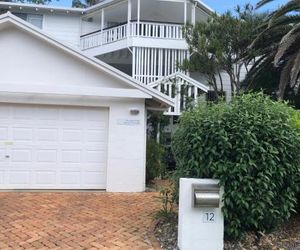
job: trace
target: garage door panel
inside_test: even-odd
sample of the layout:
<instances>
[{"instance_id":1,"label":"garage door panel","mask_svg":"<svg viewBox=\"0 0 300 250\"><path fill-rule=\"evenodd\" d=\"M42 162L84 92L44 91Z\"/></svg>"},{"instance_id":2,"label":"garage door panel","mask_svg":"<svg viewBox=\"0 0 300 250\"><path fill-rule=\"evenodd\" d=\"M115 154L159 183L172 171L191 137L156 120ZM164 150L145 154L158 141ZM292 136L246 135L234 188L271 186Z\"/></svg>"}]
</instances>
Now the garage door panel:
<instances>
[{"instance_id":1,"label":"garage door panel","mask_svg":"<svg viewBox=\"0 0 300 250\"><path fill-rule=\"evenodd\" d=\"M1 126L0 129L0 140L8 140L8 127L6 126Z\"/></svg>"},{"instance_id":2,"label":"garage door panel","mask_svg":"<svg viewBox=\"0 0 300 250\"><path fill-rule=\"evenodd\" d=\"M61 119L64 121L76 121L81 122L83 117L84 117L84 110L82 109L68 109L70 110L65 109L63 110L61 110Z\"/></svg>"},{"instance_id":3,"label":"garage door panel","mask_svg":"<svg viewBox=\"0 0 300 250\"><path fill-rule=\"evenodd\" d=\"M64 142L78 142L82 141L83 137L82 134L83 136L83 131L80 129L76 129L68 128L70 129L66 128L68 129L63 129L62 136L63 143Z\"/></svg>"},{"instance_id":4,"label":"garage door panel","mask_svg":"<svg viewBox=\"0 0 300 250\"><path fill-rule=\"evenodd\" d=\"M105 140L107 131L104 129L89 129L91 130L87 130L86 135L86 142L101 142L105 143Z\"/></svg>"},{"instance_id":5,"label":"garage door panel","mask_svg":"<svg viewBox=\"0 0 300 250\"><path fill-rule=\"evenodd\" d=\"M6 168L6 163L4 166L3 163L5 163L7 160L5 156L7 151L7 149L5 148L0 148L0 169L4 167L5 166Z\"/></svg>"},{"instance_id":6,"label":"garage door panel","mask_svg":"<svg viewBox=\"0 0 300 250\"><path fill-rule=\"evenodd\" d=\"M4 119L7 121L10 117L11 115L11 107L9 107L6 105L2 106L0 106L0 118L1 120Z\"/></svg>"},{"instance_id":7,"label":"garage door panel","mask_svg":"<svg viewBox=\"0 0 300 250\"><path fill-rule=\"evenodd\" d=\"M105 156L106 152L105 151L95 150L88 150L86 153L86 162L89 163L104 163L105 161Z\"/></svg>"},{"instance_id":8,"label":"garage door panel","mask_svg":"<svg viewBox=\"0 0 300 250\"><path fill-rule=\"evenodd\" d=\"M7 117L3 121L0 127L0 150L0 189L16 188L35 189L106 189L106 183L107 146L108 130L108 109L99 108L61 107L55 106L23 105L0 105L0 117ZM4 156L9 154L9 159Z\"/></svg>"},{"instance_id":9,"label":"garage door panel","mask_svg":"<svg viewBox=\"0 0 300 250\"><path fill-rule=\"evenodd\" d=\"M42 121L45 120L48 122L51 121L55 121L59 120L59 111L60 110L51 108L43 107L41 108L37 108L36 111L36 115L37 119Z\"/></svg>"},{"instance_id":10,"label":"garage door panel","mask_svg":"<svg viewBox=\"0 0 300 250\"><path fill-rule=\"evenodd\" d=\"M15 121L24 120L30 120L34 119L34 115L36 110L36 107L30 106L21 106L21 105L17 107L19 108L13 108L13 118Z\"/></svg>"},{"instance_id":11,"label":"garage door panel","mask_svg":"<svg viewBox=\"0 0 300 250\"><path fill-rule=\"evenodd\" d=\"M1 170L1 167L0 170L0 185L4 185L5 183L5 171Z\"/></svg>"},{"instance_id":12,"label":"garage door panel","mask_svg":"<svg viewBox=\"0 0 300 250\"><path fill-rule=\"evenodd\" d=\"M37 131L37 137L38 141L42 141L55 142L58 140L58 136L59 130L55 128L38 128Z\"/></svg>"},{"instance_id":13,"label":"garage door panel","mask_svg":"<svg viewBox=\"0 0 300 250\"><path fill-rule=\"evenodd\" d=\"M62 163L80 163L81 161L81 151L79 150L62 150L62 158L61 156Z\"/></svg>"},{"instance_id":14,"label":"garage door panel","mask_svg":"<svg viewBox=\"0 0 300 250\"><path fill-rule=\"evenodd\" d=\"M31 162L32 160L32 150L27 148L22 148L16 149L16 148L11 150L11 161L16 163L20 163Z\"/></svg>"},{"instance_id":15,"label":"garage door panel","mask_svg":"<svg viewBox=\"0 0 300 250\"><path fill-rule=\"evenodd\" d=\"M9 184L16 185L23 185L21 186L28 185L30 182L30 171L20 170L11 170L8 175L9 180Z\"/></svg>"},{"instance_id":16,"label":"garage door panel","mask_svg":"<svg viewBox=\"0 0 300 250\"><path fill-rule=\"evenodd\" d=\"M54 149L40 149L42 150L37 150L37 162L42 163L56 163L58 159L58 151Z\"/></svg>"},{"instance_id":17,"label":"garage door panel","mask_svg":"<svg viewBox=\"0 0 300 250\"><path fill-rule=\"evenodd\" d=\"M71 185L80 187L79 186L80 181L81 179L81 172L79 171L62 171L60 175L61 177L61 184L64 185Z\"/></svg>"},{"instance_id":18,"label":"garage door panel","mask_svg":"<svg viewBox=\"0 0 300 250\"><path fill-rule=\"evenodd\" d=\"M94 171L88 171L83 174L84 176L84 184L89 185L97 185L99 182L99 180L102 180L101 183L103 186L105 183L105 178L106 176L104 172Z\"/></svg>"},{"instance_id":19,"label":"garage door panel","mask_svg":"<svg viewBox=\"0 0 300 250\"><path fill-rule=\"evenodd\" d=\"M32 128L24 127L14 127L12 130L13 135L12 137L14 141L30 141L30 143L33 139L33 130Z\"/></svg>"},{"instance_id":20,"label":"garage door panel","mask_svg":"<svg viewBox=\"0 0 300 250\"><path fill-rule=\"evenodd\" d=\"M56 175L56 171L36 171L34 174L35 179L34 183L38 185L55 185L56 183L56 179L57 179Z\"/></svg>"}]
</instances>

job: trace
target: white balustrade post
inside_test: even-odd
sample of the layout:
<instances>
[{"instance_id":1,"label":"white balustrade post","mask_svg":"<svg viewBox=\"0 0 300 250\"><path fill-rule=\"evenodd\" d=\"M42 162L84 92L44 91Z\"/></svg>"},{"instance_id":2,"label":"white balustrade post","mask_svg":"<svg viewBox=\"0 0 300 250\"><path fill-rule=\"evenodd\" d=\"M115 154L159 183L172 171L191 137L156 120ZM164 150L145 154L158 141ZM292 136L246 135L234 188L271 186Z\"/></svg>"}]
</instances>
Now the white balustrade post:
<instances>
[{"instance_id":1,"label":"white balustrade post","mask_svg":"<svg viewBox=\"0 0 300 250\"><path fill-rule=\"evenodd\" d=\"M140 0L137 0L137 36L141 35L140 34L140 6L141 8L140 4Z\"/></svg>"},{"instance_id":2,"label":"white balustrade post","mask_svg":"<svg viewBox=\"0 0 300 250\"><path fill-rule=\"evenodd\" d=\"M130 0L128 0L128 9L127 24L127 37L131 36L133 34L130 34L130 26L132 25L130 25L132 17L132 1Z\"/></svg>"},{"instance_id":3,"label":"white balustrade post","mask_svg":"<svg viewBox=\"0 0 300 250\"><path fill-rule=\"evenodd\" d=\"M103 38L104 26L105 16L104 9L105 8L101 9L101 29L100 42L101 46L103 43Z\"/></svg>"}]
</instances>

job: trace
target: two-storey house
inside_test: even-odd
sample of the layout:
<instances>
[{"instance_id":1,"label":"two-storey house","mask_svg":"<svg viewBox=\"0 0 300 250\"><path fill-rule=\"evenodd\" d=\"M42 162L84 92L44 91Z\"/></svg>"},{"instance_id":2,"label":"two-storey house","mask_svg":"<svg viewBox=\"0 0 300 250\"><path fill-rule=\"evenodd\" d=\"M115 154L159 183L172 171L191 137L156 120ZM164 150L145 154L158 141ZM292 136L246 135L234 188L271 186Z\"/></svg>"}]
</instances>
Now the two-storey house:
<instances>
[{"instance_id":1,"label":"two-storey house","mask_svg":"<svg viewBox=\"0 0 300 250\"><path fill-rule=\"evenodd\" d=\"M179 66L183 60L189 57L188 46L182 34L182 26L187 22L193 23L207 19L213 11L200 1L186 0L103 0L97 5L87 8L71 8L4 2L0 3L0 189L105 189L111 191L143 191L145 187L145 162L147 115L147 110L162 111L167 115L178 116L187 104L188 99L197 100L210 90L201 77L181 71ZM230 97L230 88L225 89Z\"/></svg>"}]
</instances>

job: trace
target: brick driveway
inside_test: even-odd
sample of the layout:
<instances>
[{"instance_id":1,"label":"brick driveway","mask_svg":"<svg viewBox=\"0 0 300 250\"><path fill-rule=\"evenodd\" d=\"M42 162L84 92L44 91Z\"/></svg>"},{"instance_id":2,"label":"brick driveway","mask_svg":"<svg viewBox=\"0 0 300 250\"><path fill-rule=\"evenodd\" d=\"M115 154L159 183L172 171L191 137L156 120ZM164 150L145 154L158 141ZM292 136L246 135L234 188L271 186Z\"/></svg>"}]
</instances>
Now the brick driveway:
<instances>
[{"instance_id":1,"label":"brick driveway","mask_svg":"<svg viewBox=\"0 0 300 250\"><path fill-rule=\"evenodd\" d=\"M154 197L156 193L123 194L101 193L77 193L0 193L0 249L94 249L153 249L153 245L151 241L152 233L151 226L153 222L153 213L160 205Z\"/></svg>"}]
</instances>

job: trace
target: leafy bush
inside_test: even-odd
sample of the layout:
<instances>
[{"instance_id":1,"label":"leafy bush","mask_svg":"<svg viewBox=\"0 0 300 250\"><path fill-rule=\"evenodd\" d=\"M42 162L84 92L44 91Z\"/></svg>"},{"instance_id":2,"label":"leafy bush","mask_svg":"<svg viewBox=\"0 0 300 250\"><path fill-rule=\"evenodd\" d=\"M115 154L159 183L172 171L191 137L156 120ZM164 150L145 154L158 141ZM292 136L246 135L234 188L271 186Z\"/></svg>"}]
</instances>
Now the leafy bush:
<instances>
[{"instance_id":1,"label":"leafy bush","mask_svg":"<svg viewBox=\"0 0 300 250\"><path fill-rule=\"evenodd\" d=\"M298 109L298 111L292 114L293 120L293 124L296 129L300 129L300 112ZM300 189L298 192L297 199L297 204L298 202L297 208L297 212L300 213ZM299 184L300 186L300 183Z\"/></svg>"},{"instance_id":2,"label":"leafy bush","mask_svg":"<svg viewBox=\"0 0 300 250\"><path fill-rule=\"evenodd\" d=\"M292 117L295 111L284 103L276 102L260 93L258 94L246 94L235 98L230 104L220 103L207 106L199 105L193 110L182 115L178 128L174 136L172 145L177 162L176 176L199 178L218 178L225 187L223 214L225 218L225 235L230 239L237 239L242 237L246 231L268 231L274 228L285 220L289 218L296 204L296 195L299 184L300 148L300 139L299 132L293 124Z\"/></svg>"},{"instance_id":3,"label":"leafy bush","mask_svg":"<svg viewBox=\"0 0 300 250\"><path fill-rule=\"evenodd\" d=\"M162 161L164 153L163 147L159 144L153 139L149 139L147 142L146 161L146 182L148 183L155 178L160 176L164 171L165 167Z\"/></svg>"}]
</instances>

